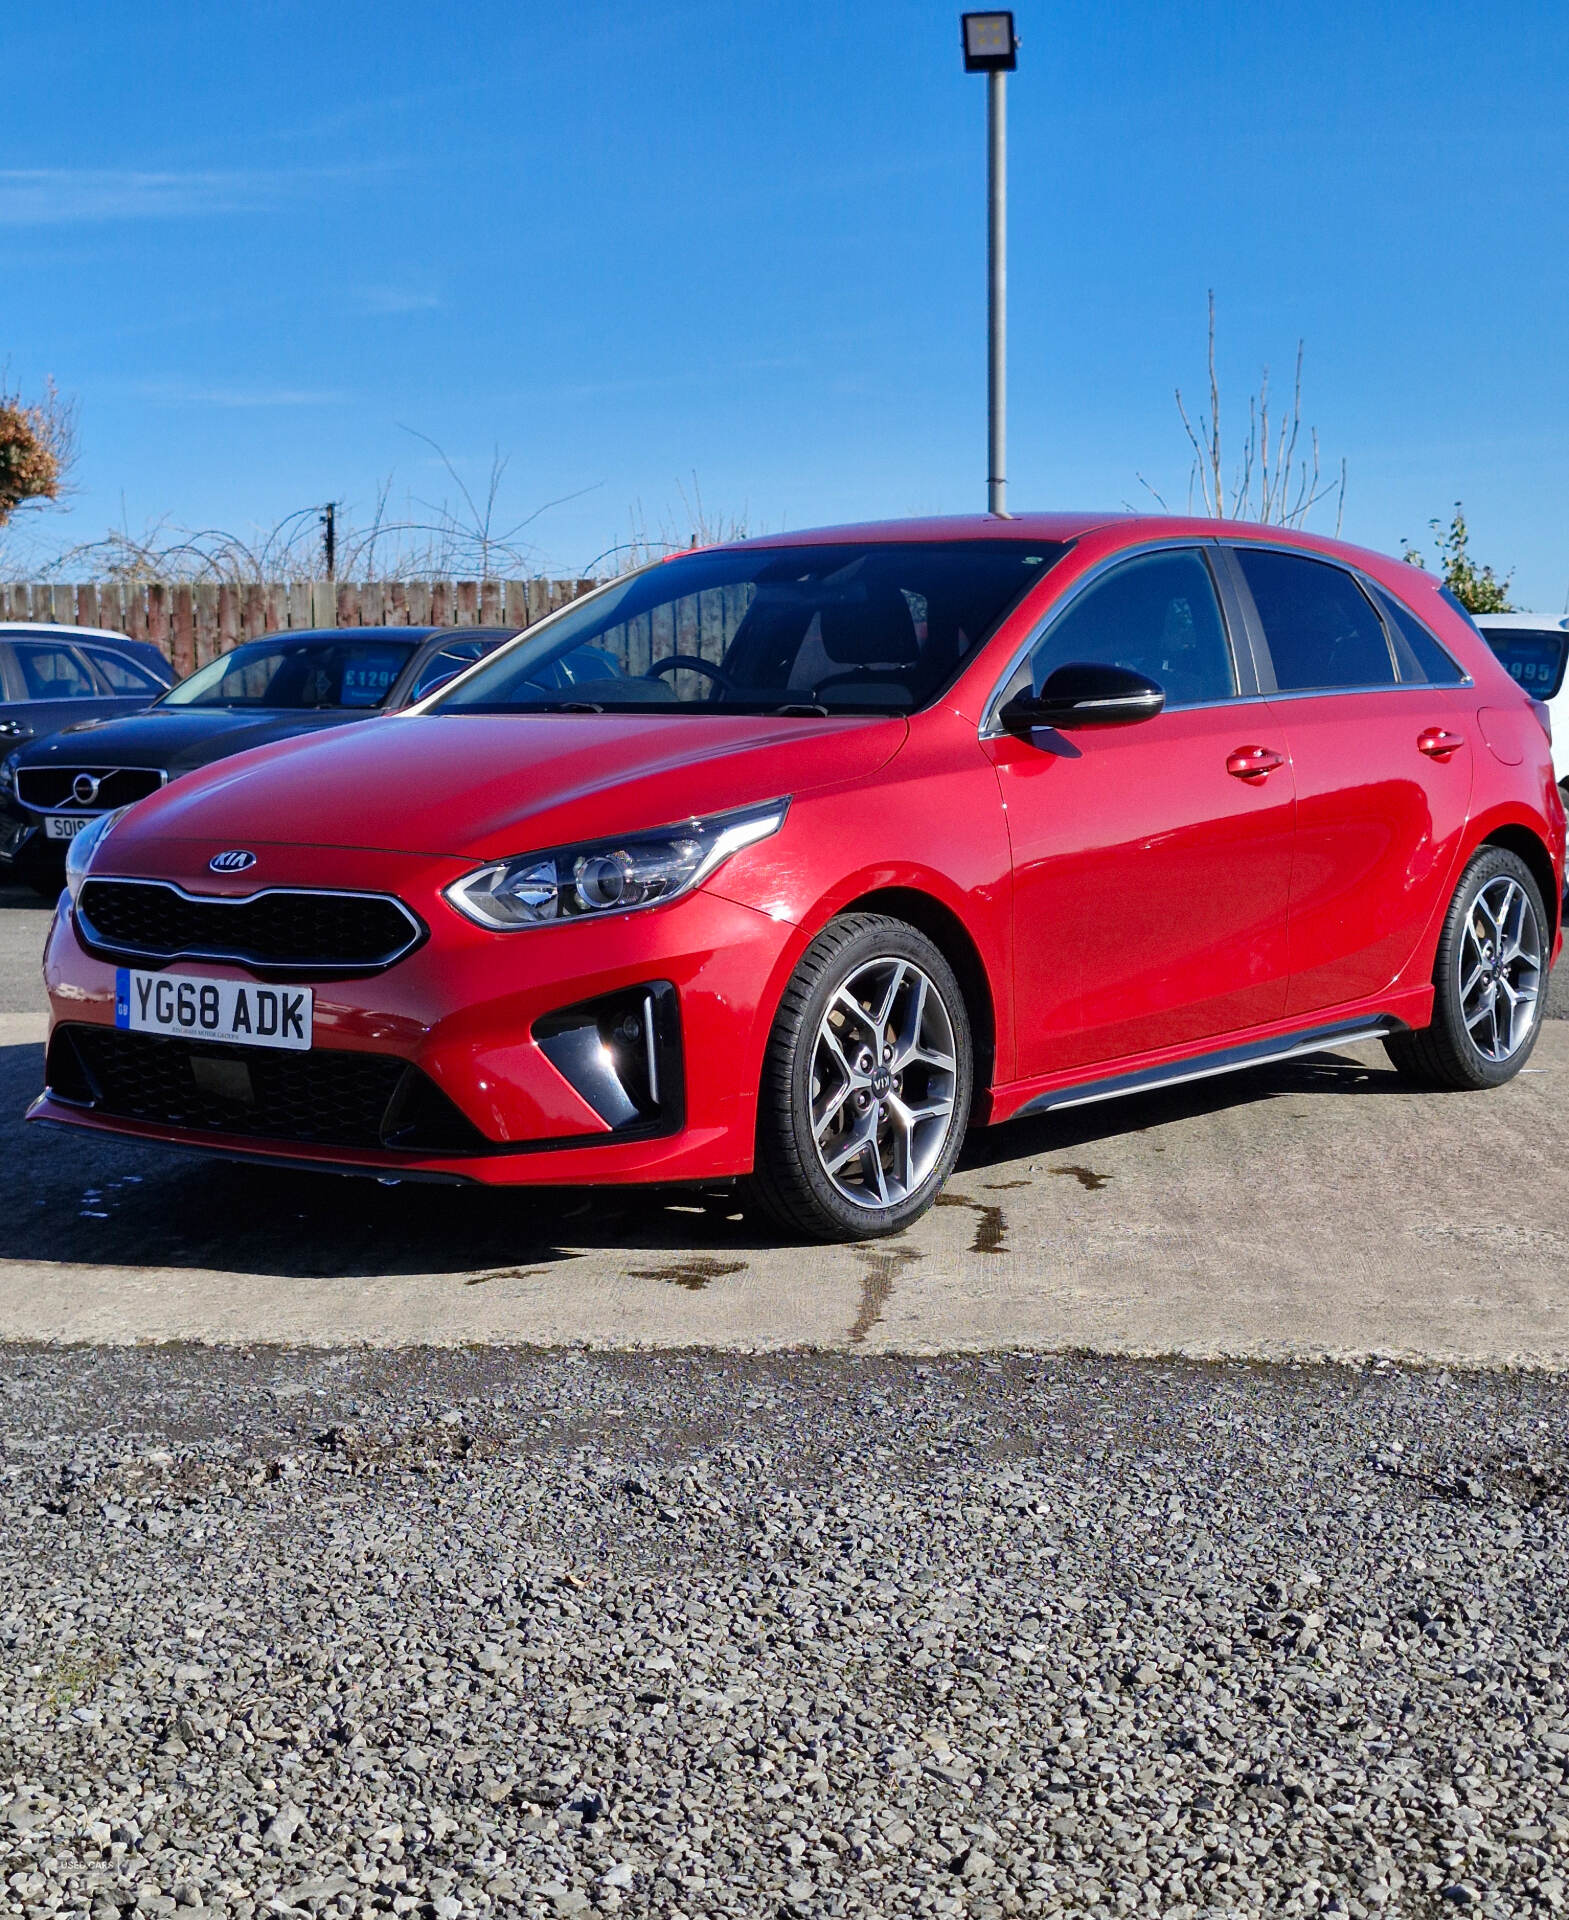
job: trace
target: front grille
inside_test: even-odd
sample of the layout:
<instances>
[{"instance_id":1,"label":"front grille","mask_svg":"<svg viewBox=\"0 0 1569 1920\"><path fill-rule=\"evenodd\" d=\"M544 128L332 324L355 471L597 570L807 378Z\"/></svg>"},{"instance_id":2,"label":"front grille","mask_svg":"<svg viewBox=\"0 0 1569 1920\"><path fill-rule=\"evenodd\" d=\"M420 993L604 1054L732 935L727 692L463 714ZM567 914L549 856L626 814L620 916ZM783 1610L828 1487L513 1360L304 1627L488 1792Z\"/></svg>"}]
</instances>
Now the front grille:
<instances>
[{"instance_id":1,"label":"front grille","mask_svg":"<svg viewBox=\"0 0 1569 1920\"><path fill-rule=\"evenodd\" d=\"M344 1149L390 1148L420 1152L484 1152L485 1139L428 1077L411 1065L390 1055L320 1049L299 1052L228 1046L87 1025L61 1025L51 1037L46 1068L48 1090L58 1098L106 1116L209 1133Z\"/></svg>"},{"instance_id":2,"label":"front grille","mask_svg":"<svg viewBox=\"0 0 1569 1920\"><path fill-rule=\"evenodd\" d=\"M392 964L417 946L427 931L408 909L391 896L304 889L272 889L241 898L193 897L167 882L107 879L87 879L75 910L81 937L90 950L114 957L165 962L179 958L231 959L263 974L276 970L326 976L375 971Z\"/></svg>"},{"instance_id":3,"label":"front grille","mask_svg":"<svg viewBox=\"0 0 1569 1920\"><path fill-rule=\"evenodd\" d=\"M51 765L17 769L17 795L24 805L34 809L102 812L128 805L159 790L166 778L161 770L141 768L112 768ZM76 780L81 777L97 783L97 791L90 800L79 799L73 791Z\"/></svg>"}]
</instances>

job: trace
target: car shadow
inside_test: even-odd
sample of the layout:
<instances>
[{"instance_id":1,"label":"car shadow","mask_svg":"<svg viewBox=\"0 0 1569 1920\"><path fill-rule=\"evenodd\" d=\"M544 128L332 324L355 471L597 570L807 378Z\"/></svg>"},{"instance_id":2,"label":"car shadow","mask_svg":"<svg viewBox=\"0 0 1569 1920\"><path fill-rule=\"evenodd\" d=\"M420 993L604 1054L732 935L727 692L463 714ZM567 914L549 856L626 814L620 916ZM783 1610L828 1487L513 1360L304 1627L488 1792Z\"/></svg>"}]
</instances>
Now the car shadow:
<instances>
[{"instance_id":1,"label":"car shadow","mask_svg":"<svg viewBox=\"0 0 1569 1920\"><path fill-rule=\"evenodd\" d=\"M1344 1055L1329 1054L1214 1076L1157 1092L1131 1095L972 1131L957 1168L989 1168L1051 1152L1065 1151L1126 1135L1267 1100L1309 1095L1381 1095L1410 1093L1391 1066L1363 1062Z\"/></svg>"},{"instance_id":2,"label":"car shadow","mask_svg":"<svg viewBox=\"0 0 1569 1920\"><path fill-rule=\"evenodd\" d=\"M232 1162L72 1130L25 1125L21 1116L42 1083L42 1045L0 1045L0 1159L11 1174L0 1213L0 1259L25 1263L219 1271L307 1279L462 1273L475 1281L567 1268L586 1252L624 1250L633 1275L698 1287L739 1256L791 1244L731 1192L632 1188L507 1190L353 1178ZM959 1162L959 1172L997 1169L1264 1099L1396 1092L1395 1074L1342 1057L1308 1060L974 1132Z\"/></svg>"}]
</instances>

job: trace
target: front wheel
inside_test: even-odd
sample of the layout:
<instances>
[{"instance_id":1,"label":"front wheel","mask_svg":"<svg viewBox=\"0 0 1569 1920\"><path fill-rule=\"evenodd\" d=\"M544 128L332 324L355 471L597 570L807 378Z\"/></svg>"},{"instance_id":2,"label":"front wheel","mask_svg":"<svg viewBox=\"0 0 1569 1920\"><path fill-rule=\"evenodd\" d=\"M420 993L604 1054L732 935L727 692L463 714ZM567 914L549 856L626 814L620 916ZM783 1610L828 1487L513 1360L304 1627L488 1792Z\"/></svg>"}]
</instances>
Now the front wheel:
<instances>
[{"instance_id":1,"label":"front wheel","mask_svg":"<svg viewBox=\"0 0 1569 1920\"><path fill-rule=\"evenodd\" d=\"M1498 1086L1515 1076L1528 1058L1538 1035L1550 953L1549 921L1538 885L1524 861L1504 848L1484 847L1470 862L1453 897L1440 937L1434 976L1435 995L1432 1024L1424 1030L1390 1036L1383 1044L1400 1074L1419 1086L1471 1091Z\"/></svg>"},{"instance_id":2,"label":"front wheel","mask_svg":"<svg viewBox=\"0 0 1569 1920\"><path fill-rule=\"evenodd\" d=\"M952 1168L965 1132L972 1085L972 1042L967 1011L955 974L937 947L914 927L885 916L850 913L830 923L808 948L785 991L768 1045L761 1089L754 1189L766 1210L788 1230L821 1240L865 1239L896 1233L930 1208Z\"/></svg>"}]
</instances>

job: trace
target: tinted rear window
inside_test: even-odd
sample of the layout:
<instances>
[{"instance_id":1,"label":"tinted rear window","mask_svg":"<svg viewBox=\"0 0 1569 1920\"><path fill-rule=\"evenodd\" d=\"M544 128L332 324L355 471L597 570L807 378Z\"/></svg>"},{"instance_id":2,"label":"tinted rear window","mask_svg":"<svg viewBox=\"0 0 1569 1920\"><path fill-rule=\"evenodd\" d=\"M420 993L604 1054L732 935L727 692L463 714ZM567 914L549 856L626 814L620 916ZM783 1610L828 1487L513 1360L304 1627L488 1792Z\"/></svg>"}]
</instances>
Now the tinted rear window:
<instances>
[{"instance_id":1,"label":"tinted rear window","mask_svg":"<svg viewBox=\"0 0 1569 1920\"><path fill-rule=\"evenodd\" d=\"M1432 633L1398 600L1385 592L1378 595L1395 649L1401 682L1438 686L1457 685L1464 681L1465 674Z\"/></svg>"},{"instance_id":2,"label":"tinted rear window","mask_svg":"<svg viewBox=\"0 0 1569 1920\"><path fill-rule=\"evenodd\" d=\"M1483 636L1506 669L1521 687L1538 700L1552 699L1560 690L1564 682L1566 653L1569 649L1569 634L1561 630L1490 629L1483 632Z\"/></svg>"},{"instance_id":3,"label":"tinted rear window","mask_svg":"<svg viewBox=\"0 0 1569 1920\"><path fill-rule=\"evenodd\" d=\"M1390 646L1378 613L1353 576L1335 564L1296 554L1239 546L1235 551L1262 622L1278 688L1284 692L1371 688L1395 685L1396 674Z\"/></svg>"}]
</instances>

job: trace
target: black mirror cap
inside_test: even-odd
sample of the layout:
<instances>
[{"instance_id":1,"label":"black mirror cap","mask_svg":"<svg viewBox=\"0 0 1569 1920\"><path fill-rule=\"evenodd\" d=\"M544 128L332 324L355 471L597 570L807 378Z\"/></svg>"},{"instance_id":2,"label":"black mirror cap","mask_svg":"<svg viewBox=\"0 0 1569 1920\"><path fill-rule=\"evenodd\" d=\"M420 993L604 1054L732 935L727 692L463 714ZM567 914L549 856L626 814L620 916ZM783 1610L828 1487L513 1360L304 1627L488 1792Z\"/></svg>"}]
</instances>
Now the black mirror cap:
<instances>
[{"instance_id":1,"label":"black mirror cap","mask_svg":"<svg viewBox=\"0 0 1569 1920\"><path fill-rule=\"evenodd\" d=\"M998 720L1009 732L1027 738L1037 727L1065 731L1077 728L1125 725L1153 718L1165 708L1165 691L1148 677L1126 668L1100 663L1066 663L1051 674L1038 695L1026 691L1014 696L998 713Z\"/></svg>"}]
</instances>

